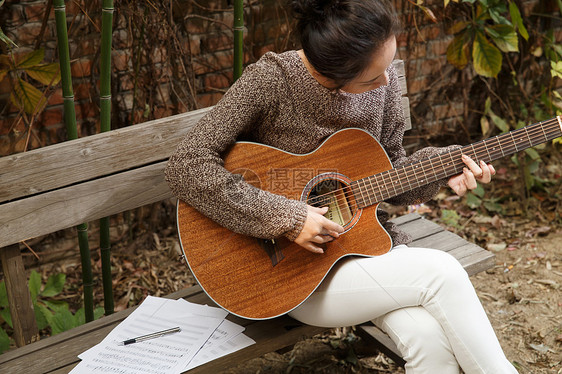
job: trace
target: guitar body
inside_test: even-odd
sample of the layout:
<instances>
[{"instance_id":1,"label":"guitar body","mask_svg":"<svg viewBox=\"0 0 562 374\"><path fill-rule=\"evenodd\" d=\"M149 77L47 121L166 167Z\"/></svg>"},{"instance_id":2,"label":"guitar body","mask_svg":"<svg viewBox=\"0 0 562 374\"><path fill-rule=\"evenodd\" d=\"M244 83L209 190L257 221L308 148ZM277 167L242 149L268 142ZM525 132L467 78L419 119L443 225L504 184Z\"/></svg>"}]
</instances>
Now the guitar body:
<instances>
[{"instance_id":1,"label":"guitar body","mask_svg":"<svg viewBox=\"0 0 562 374\"><path fill-rule=\"evenodd\" d=\"M264 319L276 317L292 310L304 301L318 286L335 263L342 258L351 255L374 256L388 252L392 245L391 238L379 223L376 216L377 204L358 209L353 190L347 183L390 169L391 164L385 152L377 141L365 131L357 129L346 129L333 134L316 151L302 155L291 154L275 148L249 142L237 142L225 156L225 166L230 172L242 174L247 182L270 192L298 200L315 201L334 185L337 191L331 201L343 205L333 211L347 231L337 239L324 245L325 254L314 254L282 237L273 241L259 239L235 233L217 224L182 201L178 202L178 227L182 249L190 269L205 292L219 305L233 314L250 319Z\"/></svg>"}]
</instances>

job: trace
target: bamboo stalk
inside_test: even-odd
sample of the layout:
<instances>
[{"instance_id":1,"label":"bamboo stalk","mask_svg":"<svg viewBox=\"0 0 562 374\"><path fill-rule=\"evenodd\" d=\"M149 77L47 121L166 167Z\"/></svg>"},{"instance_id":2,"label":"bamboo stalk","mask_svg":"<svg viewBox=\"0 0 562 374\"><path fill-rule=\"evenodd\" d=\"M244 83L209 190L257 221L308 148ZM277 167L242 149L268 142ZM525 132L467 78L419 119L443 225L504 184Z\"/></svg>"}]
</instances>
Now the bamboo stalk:
<instances>
[{"instance_id":1,"label":"bamboo stalk","mask_svg":"<svg viewBox=\"0 0 562 374\"><path fill-rule=\"evenodd\" d=\"M60 67L61 75L61 83L63 94L63 102L64 120L67 131L67 138L70 140L78 138L77 131L76 118L70 66L70 60L65 5L64 0L54 0L54 6ZM93 308L93 280L92 276L90 251L88 242L87 223L84 223L77 226L78 238L82 267L82 275L84 291L84 302L85 318L86 322L93 321L94 317Z\"/></svg>"},{"instance_id":2,"label":"bamboo stalk","mask_svg":"<svg viewBox=\"0 0 562 374\"><path fill-rule=\"evenodd\" d=\"M233 25L234 43L234 51L233 74L233 78L235 82L242 74L243 66L243 38L244 30L243 7L243 0L234 0L234 21Z\"/></svg>"},{"instance_id":3,"label":"bamboo stalk","mask_svg":"<svg viewBox=\"0 0 562 374\"><path fill-rule=\"evenodd\" d=\"M54 5L56 25L59 57L60 64L61 82L63 97L64 120L67 131L67 137L69 140L77 138L76 119L70 67L70 60L68 44L68 38L66 22L66 16L64 0L54 0Z\"/></svg>"},{"instance_id":4,"label":"bamboo stalk","mask_svg":"<svg viewBox=\"0 0 562 374\"><path fill-rule=\"evenodd\" d=\"M100 129L102 133L111 130L111 58L112 36L113 10L114 12L113 0L103 0L102 7L101 48L100 87ZM112 286L111 265L111 250L109 230L110 222L109 217L100 218L100 246L102 269L102 278L104 297L104 306L105 314L109 315L114 313L114 303Z\"/></svg>"}]
</instances>

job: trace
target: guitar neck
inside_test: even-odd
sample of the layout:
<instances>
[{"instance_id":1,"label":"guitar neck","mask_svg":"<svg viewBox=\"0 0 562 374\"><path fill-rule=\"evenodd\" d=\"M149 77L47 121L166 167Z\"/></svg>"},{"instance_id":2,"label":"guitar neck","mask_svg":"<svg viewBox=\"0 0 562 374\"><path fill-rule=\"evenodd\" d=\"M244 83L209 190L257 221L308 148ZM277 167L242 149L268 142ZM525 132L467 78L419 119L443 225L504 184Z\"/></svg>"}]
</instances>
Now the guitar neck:
<instances>
[{"instance_id":1,"label":"guitar neck","mask_svg":"<svg viewBox=\"0 0 562 374\"><path fill-rule=\"evenodd\" d=\"M549 141L558 137L562 136L562 116L558 116L549 120L537 123L463 147L459 149L430 157L417 162L399 167L352 182L352 186L359 208L370 206L419 187L461 173L465 165L460 157L465 153L478 163L482 161L487 163Z\"/></svg>"}]
</instances>

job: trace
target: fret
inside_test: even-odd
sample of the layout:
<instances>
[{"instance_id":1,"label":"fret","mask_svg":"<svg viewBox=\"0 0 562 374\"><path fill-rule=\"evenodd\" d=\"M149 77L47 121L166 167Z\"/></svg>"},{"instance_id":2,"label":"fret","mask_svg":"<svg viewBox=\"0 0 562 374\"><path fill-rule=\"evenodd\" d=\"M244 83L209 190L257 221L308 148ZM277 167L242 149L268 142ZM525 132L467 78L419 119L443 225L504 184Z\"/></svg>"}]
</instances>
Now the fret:
<instances>
[{"instance_id":1,"label":"fret","mask_svg":"<svg viewBox=\"0 0 562 374\"><path fill-rule=\"evenodd\" d=\"M449 155L451 159L451 164L453 165L455 172L454 174L459 174L456 162L455 161L453 158L453 153L456 153L456 151L454 152L450 152ZM462 151L460 151L461 153L462 155Z\"/></svg>"},{"instance_id":2,"label":"fret","mask_svg":"<svg viewBox=\"0 0 562 374\"><path fill-rule=\"evenodd\" d=\"M367 197L369 201L369 205L372 205L373 203L371 198L371 194L369 192L368 185L367 187L365 179L367 179L368 178L363 178L362 180L363 182L363 186L365 189L367 196Z\"/></svg>"},{"instance_id":3,"label":"fret","mask_svg":"<svg viewBox=\"0 0 562 374\"><path fill-rule=\"evenodd\" d=\"M543 127L542 122L540 122L539 125L541 129L542 133L544 136L544 141L547 142L548 140L548 136L546 136L546 132L544 130L544 125Z\"/></svg>"},{"instance_id":4,"label":"fret","mask_svg":"<svg viewBox=\"0 0 562 374\"><path fill-rule=\"evenodd\" d=\"M360 184L361 180L358 180L355 184L358 190L360 197L361 205L363 206L367 206L367 205L364 198L362 189Z\"/></svg>"},{"instance_id":5,"label":"fret","mask_svg":"<svg viewBox=\"0 0 562 374\"><path fill-rule=\"evenodd\" d=\"M525 135L527 135L527 139L529 139L529 147L532 147L533 145L533 141L532 141L530 136L529 135L529 129L528 131L526 127L524 127L523 130L525 130Z\"/></svg>"},{"instance_id":6,"label":"fret","mask_svg":"<svg viewBox=\"0 0 562 374\"><path fill-rule=\"evenodd\" d=\"M503 157L503 150L500 143L499 139L496 135L494 138L490 138L489 140L490 146L492 152L491 161L496 159L499 158L498 152L498 148L502 155ZM492 142L494 141L497 143L496 144L492 146Z\"/></svg>"},{"instance_id":7,"label":"fret","mask_svg":"<svg viewBox=\"0 0 562 374\"><path fill-rule=\"evenodd\" d=\"M376 193L377 193L377 189L376 188L373 184L373 178L375 177L369 177L369 184L373 193L376 202L378 202L383 201L378 199Z\"/></svg>"},{"instance_id":8,"label":"fret","mask_svg":"<svg viewBox=\"0 0 562 374\"><path fill-rule=\"evenodd\" d=\"M502 157L505 157L505 154L502 146L500 142L500 140L498 136L494 137L496 138L498 145L502 153Z\"/></svg>"},{"instance_id":9,"label":"fret","mask_svg":"<svg viewBox=\"0 0 562 374\"><path fill-rule=\"evenodd\" d=\"M400 183L400 193L402 193L406 191L402 183L402 177L400 175L399 169L393 169L396 171L397 181L399 185ZM400 169L403 173L403 168L401 168Z\"/></svg>"},{"instance_id":10,"label":"fret","mask_svg":"<svg viewBox=\"0 0 562 374\"><path fill-rule=\"evenodd\" d=\"M489 161L487 162L492 161L492 158L488 149L487 142L485 141L481 142L484 144L484 149L485 147L486 152L488 155L488 159Z\"/></svg>"},{"instance_id":11,"label":"fret","mask_svg":"<svg viewBox=\"0 0 562 374\"><path fill-rule=\"evenodd\" d=\"M381 178L385 188L386 193L387 191L388 197L386 198L389 198L391 196L390 189L389 189L387 184L386 181L387 178L381 172ZM388 174L388 172L386 170L384 173Z\"/></svg>"},{"instance_id":12,"label":"fret","mask_svg":"<svg viewBox=\"0 0 562 374\"><path fill-rule=\"evenodd\" d=\"M447 177L448 176L447 171L445 168L445 166L440 154L437 154L438 158L439 156L439 161L440 163L444 173L444 177Z\"/></svg>"},{"instance_id":13,"label":"fret","mask_svg":"<svg viewBox=\"0 0 562 374\"><path fill-rule=\"evenodd\" d=\"M511 131L509 134L511 137L513 144L515 148L516 152L520 152L519 151L517 147L517 145L513 136L513 134Z\"/></svg>"},{"instance_id":14,"label":"fret","mask_svg":"<svg viewBox=\"0 0 562 374\"><path fill-rule=\"evenodd\" d=\"M479 161L478 155L474 147L474 144L469 145L471 146L472 150L474 156L472 157L474 161L475 161L478 165Z\"/></svg>"},{"instance_id":15,"label":"fret","mask_svg":"<svg viewBox=\"0 0 562 374\"><path fill-rule=\"evenodd\" d=\"M421 184L419 185L423 185L427 184L427 180L428 180L427 176L423 167L421 167L421 171L422 171L424 175L424 179L421 180ZM421 162L417 162L416 164L416 168L420 168ZM416 173L417 175L417 170Z\"/></svg>"},{"instance_id":16,"label":"fret","mask_svg":"<svg viewBox=\"0 0 562 374\"><path fill-rule=\"evenodd\" d=\"M387 179L391 187L393 188L394 192L394 196L398 195L397 191L394 185L396 183L393 180L391 173L394 170L390 170L385 172L387 175ZM390 189L389 192L390 194Z\"/></svg>"},{"instance_id":17,"label":"fret","mask_svg":"<svg viewBox=\"0 0 562 374\"><path fill-rule=\"evenodd\" d=\"M403 167L407 182L408 182L409 190L412 190L413 189L411 184L409 180L408 173L406 169L407 169L407 167Z\"/></svg>"},{"instance_id":18,"label":"fret","mask_svg":"<svg viewBox=\"0 0 562 374\"><path fill-rule=\"evenodd\" d=\"M369 178L364 178L368 180L369 188L371 192L374 197L374 198L376 202L376 193L373 187L372 182L372 177L367 177ZM371 199L370 200L371 202Z\"/></svg>"},{"instance_id":19,"label":"fret","mask_svg":"<svg viewBox=\"0 0 562 374\"><path fill-rule=\"evenodd\" d=\"M435 169L433 166L433 164L431 160L431 156L429 159L428 157L428 160L431 166L436 181L439 180L439 179L436 174Z\"/></svg>"},{"instance_id":20,"label":"fret","mask_svg":"<svg viewBox=\"0 0 562 374\"><path fill-rule=\"evenodd\" d=\"M374 181L375 179L376 184L381 196L379 201L385 201L383 191L378 181L378 176L374 176Z\"/></svg>"}]
</instances>

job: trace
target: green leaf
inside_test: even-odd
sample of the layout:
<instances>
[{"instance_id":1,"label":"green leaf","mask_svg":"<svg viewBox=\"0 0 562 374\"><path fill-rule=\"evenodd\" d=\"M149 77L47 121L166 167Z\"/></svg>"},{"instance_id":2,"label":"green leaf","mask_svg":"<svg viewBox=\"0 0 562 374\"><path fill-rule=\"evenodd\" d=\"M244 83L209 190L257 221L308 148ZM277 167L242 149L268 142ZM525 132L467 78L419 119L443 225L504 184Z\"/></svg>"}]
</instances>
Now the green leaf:
<instances>
[{"instance_id":1,"label":"green leaf","mask_svg":"<svg viewBox=\"0 0 562 374\"><path fill-rule=\"evenodd\" d=\"M481 184L477 184L477 186L473 191L472 189L471 193L478 196L479 197L483 197L485 195L485 191Z\"/></svg>"},{"instance_id":2,"label":"green leaf","mask_svg":"<svg viewBox=\"0 0 562 374\"><path fill-rule=\"evenodd\" d=\"M510 25L511 23L510 21L505 18L502 14L505 10L505 8L503 7L495 7L497 8L492 8L488 9L488 12L493 21L497 24L506 24Z\"/></svg>"},{"instance_id":3,"label":"green leaf","mask_svg":"<svg viewBox=\"0 0 562 374\"><path fill-rule=\"evenodd\" d=\"M562 78L562 61L554 62L556 61L551 61L551 76L554 77Z\"/></svg>"},{"instance_id":4,"label":"green leaf","mask_svg":"<svg viewBox=\"0 0 562 374\"><path fill-rule=\"evenodd\" d=\"M10 348L10 339L8 335L4 330L0 328L0 354L6 351Z\"/></svg>"},{"instance_id":5,"label":"green leaf","mask_svg":"<svg viewBox=\"0 0 562 374\"><path fill-rule=\"evenodd\" d=\"M458 33L466 29L470 24L466 21L458 21L460 22L456 22L452 27L448 29L448 33L453 35Z\"/></svg>"},{"instance_id":6,"label":"green leaf","mask_svg":"<svg viewBox=\"0 0 562 374\"><path fill-rule=\"evenodd\" d=\"M45 85L53 85L57 84L60 80L60 65L57 63L37 65L25 69L25 71L29 76Z\"/></svg>"},{"instance_id":7,"label":"green leaf","mask_svg":"<svg viewBox=\"0 0 562 374\"><path fill-rule=\"evenodd\" d=\"M491 98L488 96L485 102L485 109L484 114L488 114L490 112L491 108Z\"/></svg>"},{"instance_id":8,"label":"green leaf","mask_svg":"<svg viewBox=\"0 0 562 374\"><path fill-rule=\"evenodd\" d=\"M79 326L83 324L85 324L85 317L84 308L80 308L75 314L74 316L74 320L75 326ZM103 316L105 312L103 307L98 307L94 309L94 320L98 319Z\"/></svg>"},{"instance_id":9,"label":"green leaf","mask_svg":"<svg viewBox=\"0 0 562 374\"><path fill-rule=\"evenodd\" d=\"M452 42L448 45L447 50L447 59L451 64L459 69L463 68L467 65L469 56L469 45L466 41L464 33L455 36Z\"/></svg>"},{"instance_id":10,"label":"green leaf","mask_svg":"<svg viewBox=\"0 0 562 374\"><path fill-rule=\"evenodd\" d=\"M526 150L525 148L525 153L533 160L540 160L540 156L538 152L533 148L527 148Z\"/></svg>"},{"instance_id":11,"label":"green leaf","mask_svg":"<svg viewBox=\"0 0 562 374\"><path fill-rule=\"evenodd\" d=\"M485 28L488 34L499 49L504 52L518 52L518 39L517 34L512 26L499 24L500 25L495 25Z\"/></svg>"},{"instance_id":12,"label":"green leaf","mask_svg":"<svg viewBox=\"0 0 562 374\"><path fill-rule=\"evenodd\" d=\"M26 113L30 114L34 114L42 110L46 104L47 100L40 90L34 87L30 84L19 77L14 85L12 94L10 98L13 104L15 104L18 108L23 109Z\"/></svg>"},{"instance_id":13,"label":"green leaf","mask_svg":"<svg viewBox=\"0 0 562 374\"><path fill-rule=\"evenodd\" d=\"M32 270L30 276L28 285L32 300L32 303L35 304L37 300L37 296L39 295L41 287L41 277L39 273L34 270Z\"/></svg>"},{"instance_id":14,"label":"green leaf","mask_svg":"<svg viewBox=\"0 0 562 374\"><path fill-rule=\"evenodd\" d=\"M488 211L495 212L503 212L503 206L500 204L493 202L489 201L485 201L484 200L483 205Z\"/></svg>"},{"instance_id":15,"label":"green leaf","mask_svg":"<svg viewBox=\"0 0 562 374\"><path fill-rule=\"evenodd\" d=\"M42 300L42 301L45 305L56 313L57 312L61 310L68 310L69 308L68 303L58 300Z\"/></svg>"},{"instance_id":16,"label":"green leaf","mask_svg":"<svg viewBox=\"0 0 562 374\"><path fill-rule=\"evenodd\" d=\"M39 64L43 61L44 57L44 49L40 47L40 49L32 51L24 55L19 57L16 62L16 67L19 69L25 69Z\"/></svg>"},{"instance_id":17,"label":"green leaf","mask_svg":"<svg viewBox=\"0 0 562 374\"><path fill-rule=\"evenodd\" d=\"M76 327L74 317L70 311L68 309L64 310L60 310L56 312L51 320L50 324L52 331L52 336L57 334L68 330L72 328Z\"/></svg>"},{"instance_id":18,"label":"green leaf","mask_svg":"<svg viewBox=\"0 0 562 374\"><path fill-rule=\"evenodd\" d=\"M460 217L456 211L454 210L446 209L442 209L441 214L441 220L445 225L453 227L459 227L459 223Z\"/></svg>"},{"instance_id":19,"label":"green leaf","mask_svg":"<svg viewBox=\"0 0 562 374\"><path fill-rule=\"evenodd\" d=\"M53 315L53 313L47 308L42 304L38 303L34 306L35 318L37 325L38 329L41 330L47 327L48 326Z\"/></svg>"},{"instance_id":20,"label":"green leaf","mask_svg":"<svg viewBox=\"0 0 562 374\"><path fill-rule=\"evenodd\" d=\"M7 324L12 328L13 328L12 320L11 318L11 314L9 308L5 308L0 310L0 315Z\"/></svg>"},{"instance_id":21,"label":"green leaf","mask_svg":"<svg viewBox=\"0 0 562 374\"><path fill-rule=\"evenodd\" d=\"M466 196L466 202L469 207L473 209L477 208L478 207L482 204L482 200L478 197L472 193L467 193Z\"/></svg>"},{"instance_id":22,"label":"green leaf","mask_svg":"<svg viewBox=\"0 0 562 374\"><path fill-rule=\"evenodd\" d=\"M511 129L510 128L507 122L502 118L498 116L491 110L489 110L489 115L496 127L502 131L503 132L507 132Z\"/></svg>"},{"instance_id":23,"label":"green leaf","mask_svg":"<svg viewBox=\"0 0 562 374\"><path fill-rule=\"evenodd\" d=\"M18 48L18 45L15 43L6 35L5 34L1 28L0 29L0 40L6 44L14 46L14 47Z\"/></svg>"},{"instance_id":24,"label":"green leaf","mask_svg":"<svg viewBox=\"0 0 562 374\"><path fill-rule=\"evenodd\" d=\"M490 129L490 124L486 116L482 116L480 119L480 123L481 131L482 135L486 135L485 136L489 133Z\"/></svg>"},{"instance_id":25,"label":"green leaf","mask_svg":"<svg viewBox=\"0 0 562 374\"><path fill-rule=\"evenodd\" d=\"M509 6L509 10L512 22L516 27L519 31L520 35L526 40L528 40L529 36L528 32L523 23L522 17L520 12L515 2L514 1L510 1Z\"/></svg>"},{"instance_id":26,"label":"green leaf","mask_svg":"<svg viewBox=\"0 0 562 374\"><path fill-rule=\"evenodd\" d=\"M6 288L5 281L0 281L0 306L1 308L5 308L9 306L9 301L7 296L7 292Z\"/></svg>"},{"instance_id":27,"label":"green leaf","mask_svg":"<svg viewBox=\"0 0 562 374\"><path fill-rule=\"evenodd\" d=\"M78 309L75 314L74 317L74 322L76 326L79 326L85 324L85 314L83 306L82 308Z\"/></svg>"},{"instance_id":28,"label":"green leaf","mask_svg":"<svg viewBox=\"0 0 562 374\"><path fill-rule=\"evenodd\" d=\"M500 50L489 42L483 33L479 31L476 33L476 37L473 44L473 49L472 53L473 57L473 62L475 70L479 75L486 77L496 77L501 69L502 61L502 56Z\"/></svg>"},{"instance_id":29,"label":"green leaf","mask_svg":"<svg viewBox=\"0 0 562 374\"><path fill-rule=\"evenodd\" d=\"M62 273L58 273L60 274L55 274L51 275L48 279L45 287L41 293L41 296L46 297L51 297L56 295L62 292L66 279L66 275Z\"/></svg>"},{"instance_id":30,"label":"green leaf","mask_svg":"<svg viewBox=\"0 0 562 374\"><path fill-rule=\"evenodd\" d=\"M105 313L105 312L104 308L100 307L98 307L94 309L94 320L101 318Z\"/></svg>"}]
</instances>

